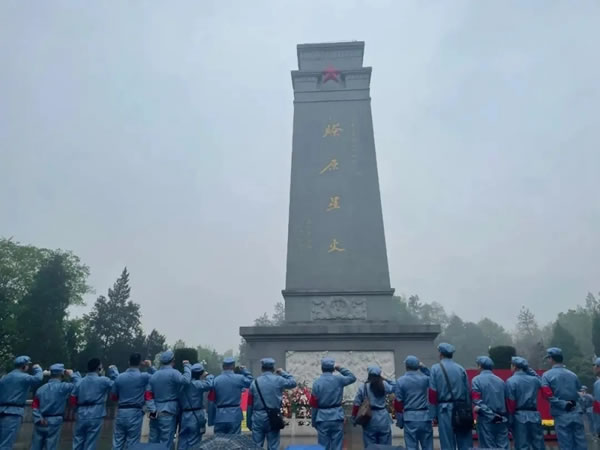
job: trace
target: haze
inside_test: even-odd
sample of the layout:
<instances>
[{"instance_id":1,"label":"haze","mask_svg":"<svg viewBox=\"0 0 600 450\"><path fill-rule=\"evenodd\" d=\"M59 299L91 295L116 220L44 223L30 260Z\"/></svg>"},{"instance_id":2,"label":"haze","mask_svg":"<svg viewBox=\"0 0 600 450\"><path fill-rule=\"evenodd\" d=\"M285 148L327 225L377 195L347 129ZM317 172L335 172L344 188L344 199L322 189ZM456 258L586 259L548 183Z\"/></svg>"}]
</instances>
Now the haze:
<instances>
[{"instance_id":1,"label":"haze","mask_svg":"<svg viewBox=\"0 0 600 450\"><path fill-rule=\"evenodd\" d=\"M284 286L293 104L290 71L297 68L296 44L340 40L365 40L365 65L373 66L372 89L374 124L391 279L398 294L419 294L424 301L436 301L470 321L486 315L512 329L521 304L532 308L542 323L583 301L588 291L600 291L600 123L599 2L368 2L309 2L1 2L0 16L0 234L28 244L73 250L90 268L96 295L88 296L88 306L71 311L75 316L88 311L97 294L105 293L126 264L131 273L132 299L142 305L144 329L159 328L171 343L180 338L192 345L211 345L220 351L238 347L238 328L274 307Z\"/></svg>"}]
</instances>

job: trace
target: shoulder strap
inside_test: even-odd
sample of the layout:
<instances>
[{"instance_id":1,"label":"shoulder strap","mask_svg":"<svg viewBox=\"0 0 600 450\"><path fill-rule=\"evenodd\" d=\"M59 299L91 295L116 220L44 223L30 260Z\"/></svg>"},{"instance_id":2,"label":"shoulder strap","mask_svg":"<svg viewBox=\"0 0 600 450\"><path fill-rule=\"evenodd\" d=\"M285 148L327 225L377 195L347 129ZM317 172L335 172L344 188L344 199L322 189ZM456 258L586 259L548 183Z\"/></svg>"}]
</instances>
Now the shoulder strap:
<instances>
[{"instance_id":1,"label":"shoulder strap","mask_svg":"<svg viewBox=\"0 0 600 450\"><path fill-rule=\"evenodd\" d=\"M258 383L258 378L254 380L254 383L260 398L262 402L265 409L269 409L268 406L267 406L262 394Z\"/></svg>"},{"instance_id":2,"label":"shoulder strap","mask_svg":"<svg viewBox=\"0 0 600 450\"><path fill-rule=\"evenodd\" d=\"M452 386L449 380L449 378L446 370L442 361L440 361L440 366L442 371L447 385L450 393L451 399L452 402L455 403L455 399L452 390Z\"/></svg>"}]
</instances>

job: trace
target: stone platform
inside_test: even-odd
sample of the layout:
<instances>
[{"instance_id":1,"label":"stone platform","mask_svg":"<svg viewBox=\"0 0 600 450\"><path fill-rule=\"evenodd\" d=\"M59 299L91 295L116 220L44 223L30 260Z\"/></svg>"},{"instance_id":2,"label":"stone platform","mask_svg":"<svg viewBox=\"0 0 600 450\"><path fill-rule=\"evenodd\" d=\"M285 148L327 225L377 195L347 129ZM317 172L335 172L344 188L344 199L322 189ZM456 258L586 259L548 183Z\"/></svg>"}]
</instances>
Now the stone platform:
<instances>
[{"instance_id":1,"label":"stone platform","mask_svg":"<svg viewBox=\"0 0 600 450\"><path fill-rule=\"evenodd\" d=\"M439 325L404 325L388 321L382 322L373 321L345 322L336 321L329 323L309 322L305 323L293 322L280 326L270 327L240 327L240 333L247 343L248 347L247 353L250 370L254 373L260 373L260 359L266 356L275 358L278 365L295 375L297 381L306 383L310 386L312 382L320 373L320 361L323 356L328 355L334 357L338 363L352 370L360 382L366 379L366 367L371 364L377 364L382 367L384 377L395 378L404 372L403 361L408 354L417 355L428 367L436 361L436 353L433 341L441 331ZM346 389L346 397L352 397L358 384L354 383L354 388Z\"/></svg>"}]
</instances>

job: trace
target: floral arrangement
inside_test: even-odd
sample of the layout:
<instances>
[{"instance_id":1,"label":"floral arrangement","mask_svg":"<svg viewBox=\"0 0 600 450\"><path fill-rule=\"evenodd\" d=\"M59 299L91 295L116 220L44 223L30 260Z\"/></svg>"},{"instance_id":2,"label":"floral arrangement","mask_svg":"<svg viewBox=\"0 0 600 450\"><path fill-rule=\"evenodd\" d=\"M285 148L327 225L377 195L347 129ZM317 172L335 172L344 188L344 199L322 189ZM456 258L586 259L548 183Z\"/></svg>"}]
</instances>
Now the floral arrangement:
<instances>
[{"instance_id":1,"label":"floral arrangement","mask_svg":"<svg viewBox=\"0 0 600 450\"><path fill-rule=\"evenodd\" d=\"M284 391L282 399L282 415L287 418L292 418L293 415L299 420L297 425L311 425L311 408L309 403L311 391L306 384L300 384L295 388L288 391Z\"/></svg>"}]
</instances>

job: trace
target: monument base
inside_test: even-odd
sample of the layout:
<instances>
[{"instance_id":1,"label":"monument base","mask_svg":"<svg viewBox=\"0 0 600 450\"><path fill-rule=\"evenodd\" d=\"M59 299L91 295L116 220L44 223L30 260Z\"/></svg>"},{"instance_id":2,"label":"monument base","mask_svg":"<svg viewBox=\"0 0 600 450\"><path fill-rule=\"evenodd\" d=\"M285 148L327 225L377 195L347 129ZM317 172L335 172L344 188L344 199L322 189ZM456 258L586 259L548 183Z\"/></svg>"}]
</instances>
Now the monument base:
<instances>
[{"instance_id":1,"label":"monument base","mask_svg":"<svg viewBox=\"0 0 600 450\"><path fill-rule=\"evenodd\" d=\"M323 356L329 355L335 358L336 362L352 370L360 381L365 381L367 376L366 367L371 364L381 365L384 377L395 378L404 372L403 361L407 355L416 355L428 366L437 361L437 354L433 342L440 332L440 325L405 325L389 322L364 321L336 323L290 322L281 326L251 327L240 327L240 335L247 341L247 357L250 370L255 374L260 373L260 359L268 356L276 359L278 367L282 367L294 375L299 383L305 383L310 386L314 380L320 373L320 361ZM356 389L356 383L353 389L347 389L346 396L351 397Z\"/></svg>"}]
</instances>

